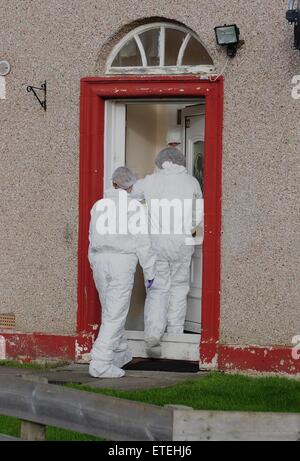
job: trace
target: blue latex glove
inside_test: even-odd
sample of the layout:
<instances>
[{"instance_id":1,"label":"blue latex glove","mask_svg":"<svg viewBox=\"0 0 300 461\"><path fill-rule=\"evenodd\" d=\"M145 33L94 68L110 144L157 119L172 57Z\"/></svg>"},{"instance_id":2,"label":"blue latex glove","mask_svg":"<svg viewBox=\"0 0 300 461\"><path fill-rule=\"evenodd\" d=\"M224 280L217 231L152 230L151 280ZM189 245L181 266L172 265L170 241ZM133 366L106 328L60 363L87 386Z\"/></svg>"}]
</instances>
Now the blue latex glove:
<instances>
[{"instance_id":1,"label":"blue latex glove","mask_svg":"<svg viewBox=\"0 0 300 461\"><path fill-rule=\"evenodd\" d=\"M147 280L146 283L146 288L149 289L152 287L154 280L154 279L150 280Z\"/></svg>"}]
</instances>

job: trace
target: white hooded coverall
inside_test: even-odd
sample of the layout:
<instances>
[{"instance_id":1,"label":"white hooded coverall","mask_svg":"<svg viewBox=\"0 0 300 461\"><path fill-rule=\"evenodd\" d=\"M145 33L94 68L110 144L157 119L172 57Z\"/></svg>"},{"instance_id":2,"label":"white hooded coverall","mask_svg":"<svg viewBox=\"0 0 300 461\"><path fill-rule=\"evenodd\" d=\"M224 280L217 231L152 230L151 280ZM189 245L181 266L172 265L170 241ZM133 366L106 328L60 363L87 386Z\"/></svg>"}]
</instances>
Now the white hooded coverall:
<instances>
[{"instance_id":1,"label":"white hooded coverall","mask_svg":"<svg viewBox=\"0 0 300 461\"><path fill-rule=\"evenodd\" d=\"M119 366L117 355L127 350L127 342L124 334L125 330L125 324L129 308L135 273L138 260L142 266L146 280L152 280L155 275L155 256L151 248L149 235L117 234L100 235L97 230L97 221L101 212L97 210L97 206L101 205L101 199L92 207L89 237L90 242L89 251L89 258L96 287L98 291L102 310L102 321L98 337L92 348L92 360L90 366L100 375L114 363ZM111 199L115 204L117 212L116 226L118 230L119 218L119 194L126 194L129 203L136 202L140 206L138 202L129 198L126 192L119 189L109 189L105 195L105 199ZM120 212L127 215L128 220L131 213L122 208Z\"/></svg>"},{"instance_id":2,"label":"white hooded coverall","mask_svg":"<svg viewBox=\"0 0 300 461\"><path fill-rule=\"evenodd\" d=\"M191 259L194 252L194 245L187 245L186 237L191 243L193 230L201 224L203 225L203 213L202 192L197 179L188 174L185 167L169 162L165 162L162 169L136 182L133 188L132 196L140 200L144 199L147 203L152 229L158 227L157 231L159 235L155 235L152 230L150 237L157 258L156 265L156 275L153 286L147 294L145 306L145 341L156 339L160 341L167 326L167 332L173 334L183 334L187 307L187 297L190 287L190 271ZM155 222L151 213L151 203L152 199L167 199L171 201L178 198L182 204L185 199L189 199L196 205L193 209L193 217L190 228L181 235L162 235L162 228L161 221Z\"/></svg>"}]
</instances>

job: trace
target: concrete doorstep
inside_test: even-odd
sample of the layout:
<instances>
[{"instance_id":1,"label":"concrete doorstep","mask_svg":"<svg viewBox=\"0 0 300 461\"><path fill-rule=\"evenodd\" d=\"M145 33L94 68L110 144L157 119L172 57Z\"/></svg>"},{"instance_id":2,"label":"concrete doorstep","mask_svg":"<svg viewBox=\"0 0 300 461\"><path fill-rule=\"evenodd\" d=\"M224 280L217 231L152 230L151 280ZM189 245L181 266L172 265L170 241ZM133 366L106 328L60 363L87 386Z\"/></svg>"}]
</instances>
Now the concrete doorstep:
<instances>
[{"instance_id":1,"label":"concrete doorstep","mask_svg":"<svg viewBox=\"0 0 300 461\"><path fill-rule=\"evenodd\" d=\"M25 379L42 378L46 379L49 384L65 384L67 383L82 384L86 386L97 388L109 388L119 390L139 390L155 388L163 388L168 387L189 379L200 379L208 374L203 372L195 373L184 373L153 371L149 371L127 370L125 377L118 379L109 379L93 378L88 374L88 364L71 364L66 366L45 370L40 370L5 367L0 366L0 376L8 375L6 376L24 377Z\"/></svg>"}]
</instances>

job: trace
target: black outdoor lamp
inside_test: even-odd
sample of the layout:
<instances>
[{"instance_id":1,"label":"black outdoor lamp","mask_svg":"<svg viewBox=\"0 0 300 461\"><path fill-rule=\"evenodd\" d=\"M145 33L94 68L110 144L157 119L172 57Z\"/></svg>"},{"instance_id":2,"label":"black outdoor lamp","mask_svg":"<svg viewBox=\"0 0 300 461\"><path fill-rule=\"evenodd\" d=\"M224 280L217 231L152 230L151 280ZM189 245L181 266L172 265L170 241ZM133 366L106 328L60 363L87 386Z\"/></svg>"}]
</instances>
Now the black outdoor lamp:
<instances>
[{"instance_id":1,"label":"black outdoor lamp","mask_svg":"<svg viewBox=\"0 0 300 461\"><path fill-rule=\"evenodd\" d=\"M288 7L288 12L287 10L286 16L287 20L292 24L294 24L294 45L296 49L300 50L300 0L289 0Z\"/></svg>"},{"instance_id":2,"label":"black outdoor lamp","mask_svg":"<svg viewBox=\"0 0 300 461\"><path fill-rule=\"evenodd\" d=\"M232 58L236 55L238 47L240 43L240 29L235 25L225 25L223 26L215 27L216 38L218 45L223 46L227 46L227 55Z\"/></svg>"}]
</instances>

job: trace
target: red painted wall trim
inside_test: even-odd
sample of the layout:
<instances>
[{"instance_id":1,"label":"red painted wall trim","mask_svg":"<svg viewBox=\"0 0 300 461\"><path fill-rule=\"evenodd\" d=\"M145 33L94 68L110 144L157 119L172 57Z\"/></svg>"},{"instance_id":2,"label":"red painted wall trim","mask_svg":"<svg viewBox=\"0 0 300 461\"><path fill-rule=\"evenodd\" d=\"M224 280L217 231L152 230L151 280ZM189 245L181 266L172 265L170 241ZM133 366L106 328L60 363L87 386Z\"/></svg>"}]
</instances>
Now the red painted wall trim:
<instances>
[{"instance_id":1,"label":"red painted wall trim","mask_svg":"<svg viewBox=\"0 0 300 461\"><path fill-rule=\"evenodd\" d=\"M215 360L219 338L220 318L220 250L221 216L222 137L223 117L223 78L214 81L202 80L196 76L121 76L119 77L99 77L85 78L81 80L80 125L80 208L78 264L78 319L77 332L95 334L95 326L100 324L100 307L97 293L93 281L87 258L90 210L95 201L102 197L103 192L104 160L104 115L105 99L113 98L178 97L206 97L205 160L205 177L204 182L205 204L205 233L203 249L203 281L202 304L202 331L200 349L200 362L210 364Z\"/></svg>"},{"instance_id":2,"label":"red painted wall trim","mask_svg":"<svg viewBox=\"0 0 300 461\"><path fill-rule=\"evenodd\" d=\"M27 334L23 333L0 333L6 340L6 351L8 359L20 359L24 361L30 361L40 359L46 359L67 360L72 361L80 359L85 354L89 352L92 344L92 335L67 336L53 335L48 335L40 333ZM292 357L292 348L284 347L231 346L221 345L219 348L219 354L218 367L220 371L249 371L281 373L293 375L300 374L300 360L294 360Z\"/></svg>"},{"instance_id":3,"label":"red painted wall trim","mask_svg":"<svg viewBox=\"0 0 300 461\"><path fill-rule=\"evenodd\" d=\"M214 89L214 93L211 93L211 98L207 98L206 113L205 140L205 160L204 169L209 172L204 176L205 218L205 242L203 246L203 273L202 312L201 319L202 325L200 349L200 364L203 366L215 366L217 359L219 338L220 336L220 294L221 288L220 284L221 276L221 221L222 211L221 207L222 189L222 145L223 123L223 103L224 83L222 78L219 83Z\"/></svg>"},{"instance_id":4,"label":"red painted wall trim","mask_svg":"<svg viewBox=\"0 0 300 461\"><path fill-rule=\"evenodd\" d=\"M21 359L25 361L30 361L38 359L47 359L68 360L73 361L75 358L75 345L76 337L74 336L49 335L41 333L0 333L0 336L4 337L6 341L6 354L8 359Z\"/></svg>"},{"instance_id":5,"label":"red painted wall trim","mask_svg":"<svg viewBox=\"0 0 300 461\"><path fill-rule=\"evenodd\" d=\"M220 371L224 371L241 370L239 371L252 370L258 372L268 372L292 374L300 374L300 359L298 360L293 359L292 354L292 348L282 347L275 347L239 346L226 346L222 345L219 349L219 354L218 367Z\"/></svg>"},{"instance_id":6,"label":"red painted wall trim","mask_svg":"<svg viewBox=\"0 0 300 461\"><path fill-rule=\"evenodd\" d=\"M129 76L121 77L85 78L81 82L80 117L80 179L78 273L78 307L77 336L69 336L49 335L36 333L30 334L17 333L4 335L7 340L7 353L8 357L32 360L39 358L51 358L72 360L89 351L96 331L95 326L100 324L100 305L87 258L88 242L88 230L91 206L103 195L104 139L104 103L106 98L123 97L195 97L204 96L206 100L206 136L207 142L205 148L207 174L205 180L206 210L204 249L204 257L208 270L204 270L202 307L203 325L201 348L201 360L209 364L216 354L219 336L220 306L219 296L220 292L220 257L221 179L221 144L223 101L223 82L222 77L214 82L204 81L195 76Z\"/></svg>"},{"instance_id":7,"label":"red painted wall trim","mask_svg":"<svg viewBox=\"0 0 300 461\"><path fill-rule=\"evenodd\" d=\"M99 198L103 196L103 180L104 160L103 155L104 147L103 143L104 135L104 100L92 92L89 84L81 84L80 115L80 183L79 206L79 232L78 255L78 289L77 332L82 333L95 331L93 325L99 325L101 320L98 297L95 287L87 256L88 254L88 237L90 214L91 207Z\"/></svg>"}]
</instances>

